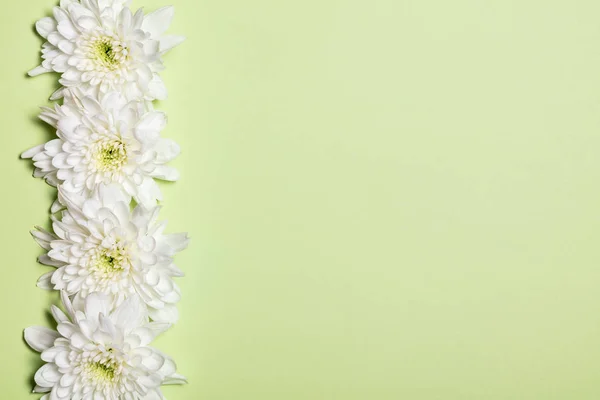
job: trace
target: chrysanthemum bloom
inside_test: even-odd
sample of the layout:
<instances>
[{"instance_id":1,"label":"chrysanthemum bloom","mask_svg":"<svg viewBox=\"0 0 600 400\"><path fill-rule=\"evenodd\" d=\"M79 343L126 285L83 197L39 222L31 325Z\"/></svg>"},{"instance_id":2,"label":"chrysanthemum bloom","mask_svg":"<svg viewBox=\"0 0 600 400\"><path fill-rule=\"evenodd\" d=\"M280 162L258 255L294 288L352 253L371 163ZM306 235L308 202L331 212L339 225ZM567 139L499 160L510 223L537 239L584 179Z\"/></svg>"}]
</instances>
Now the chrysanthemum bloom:
<instances>
[{"instance_id":1,"label":"chrysanthemum bloom","mask_svg":"<svg viewBox=\"0 0 600 400\"><path fill-rule=\"evenodd\" d=\"M164 164L175 158L179 154L180 148L174 141L160 137L160 131L166 126L166 117L164 113L156 111L146 111L143 104L135 101L129 102L119 93L112 92L102 96L99 101L89 96L80 97L70 90L65 105L55 105L54 109L43 108L40 118L56 128L58 138L24 152L21 157L33 159L35 167L34 176L44 178L50 184L54 186L61 184L65 191L91 197L95 194L100 186L116 184L128 195L148 208L154 207L157 199L162 199L160 190L153 178L172 181L179 179L177 170Z\"/></svg>"},{"instance_id":2,"label":"chrysanthemum bloom","mask_svg":"<svg viewBox=\"0 0 600 400\"><path fill-rule=\"evenodd\" d=\"M25 329L24 337L30 347L41 353L42 360L46 362L36 373L34 392L46 393L41 400L100 399L155 400L164 399L160 389L161 384L185 384L185 378L176 373L176 365L172 359L148 345L157 335L168 329L169 323L148 323L142 303L135 297L131 297L115 309L111 309L109 298L99 293L88 297L83 308L74 308L66 295L62 296L67 314L54 305L51 310L58 326L56 331L43 327L32 327Z\"/></svg>"},{"instance_id":3,"label":"chrysanthemum bloom","mask_svg":"<svg viewBox=\"0 0 600 400\"><path fill-rule=\"evenodd\" d=\"M158 74L164 68L161 59L162 55L185 39L181 36L163 35L170 24L173 16L173 7L165 7L147 15L140 9L134 15L128 7L130 0L60 0L60 6L54 8L53 17L46 17L36 23L37 32L46 40L42 48L42 64L28 73L32 76L53 71L61 74L60 83L63 87L70 88L76 87L94 96L114 90L124 93L128 99L146 100L165 99L167 94L164 84ZM60 88L50 99L62 98L64 88Z\"/></svg>"},{"instance_id":4,"label":"chrysanthemum bloom","mask_svg":"<svg viewBox=\"0 0 600 400\"><path fill-rule=\"evenodd\" d=\"M139 296L147 306L149 315L153 320L174 323L179 319L176 304L180 299L180 290L172 278L184 275L173 263L174 255L185 248L189 241L186 233L163 234L167 222L156 222L160 206L148 210L139 204L132 212L118 191L108 187L100 192L98 198L86 199L66 195L59 187L59 199L68 206L62 213L62 221L52 215L54 234L39 228L31 232L35 239L48 253L41 256L38 261L57 269L44 274L37 283L41 288L61 290L73 297L74 304L79 305L94 292L105 293L115 307L131 296Z\"/></svg>"}]
</instances>

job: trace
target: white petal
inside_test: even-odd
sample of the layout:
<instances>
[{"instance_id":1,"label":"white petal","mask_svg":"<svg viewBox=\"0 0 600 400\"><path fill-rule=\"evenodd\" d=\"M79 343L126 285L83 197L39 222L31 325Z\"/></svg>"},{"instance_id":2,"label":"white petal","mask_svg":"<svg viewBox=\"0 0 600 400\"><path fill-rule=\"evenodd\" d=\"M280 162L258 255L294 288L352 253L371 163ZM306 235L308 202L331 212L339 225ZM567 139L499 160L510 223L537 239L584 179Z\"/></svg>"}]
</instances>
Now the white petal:
<instances>
[{"instance_id":1,"label":"white petal","mask_svg":"<svg viewBox=\"0 0 600 400\"><path fill-rule=\"evenodd\" d=\"M21 154L21 158L26 159L34 157L37 154L44 151L44 145L41 145L34 147L26 151Z\"/></svg>"},{"instance_id":2,"label":"white petal","mask_svg":"<svg viewBox=\"0 0 600 400\"><path fill-rule=\"evenodd\" d=\"M54 318L57 323L69 322L68 318L64 312L54 305L52 305L51 308L51 312Z\"/></svg>"},{"instance_id":3,"label":"white petal","mask_svg":"<svg viewBox=\"0 0 600 400\"><path fill-rule=\"evenodd\" d=\"M175 35L165 35L160 38L159 50L161 53L165 53L181 43L187 39L183 36Z\"/></svg>"},{"instance_id":4,"label":"white petal","mask_svg":"<svg viewBox=\"0 0 600 400\"><path fill-rule=\"evenodd\" d=\"M150 178L145 178L139 187L138 193L136 201L148 209L150 209L156 206L156 200L162 200L162 195L158 186L154 180Z\"/></svg>"},{"instance_id":5,"label":"white petal","mask_svg":"<svg viewBox=\"0 0 600 400\"><path fill-rule=\"evenodd\" d=\"M170 376L176 373L176 365L174 361L169 357L168 356L164 356L165 361L159 372L164 376Z\"/></svg>"},{"instance_id":6,"label":"white petal","mask_svg":"<svg viewBox=\"0 0 600 400\"><path fill-rule=\"evenodd\" d=\"M142 358L142 365L143 365L151 371L153 372L158 370L163 367L165 363L165 359L162 355L157 352L153 352L149 357Z\"/></svg>"},{"instance_id":7,"label":"white petal","mask_svg":"<svg viewBox=\"0 0 600 400\"><path fill-rule=\"evenodd\" d=\"M94 98L90 96L86 96L81 99L81 102L84 107L86 111L94 115L103 113L103 109L100 103Z\"/></svg>"},{"instance_id":8,"label":"white petal","mask_svg":"<svg viewBox=\"0 0 600 400\"><path fill-rule=\"evenodd\" d=\"M173 167L168 166L164 165L158 165L150 175L155 178L167 181L177 181L180 177L178 170Z\"/></svg>"},{"instance_id":9,"label":"white petal","mask_svg":"<svg viewBox=\"0 0 600 400\"><path fill-rule=\"evenodd\" d=\"M144 387L149 388L155 388L159 386L162 382L161 376L158 374L146 374L148 375L143 375L139 377L138 376L137 383L138 383ZM152 397L148 397L148 395L144 396L144 400L149 399L153 399ZM160 397L156 398L160 400Z\"/></svg>"},{"instance_id":10,"label":"white petal","mask_svg":"<svg viewBox=\"0 0 600 400\"><path fill-rule=\"evenodd\" d=\"M37 385L36 385L33 390L33 393L46 393L50 391L52 389L49 387L44 387Z\"/></svg>"},{"instance_id":11,"label":"white petal","mask_svg":"<svg viewBox=\"0 0 600 400\"><path fill-rule=\"evenodd\" d=\"M45 387L52 387L59 381L61 376L56 365L50 363L44 365L36 371L34 379L36 383L40 386Z\"/></svg>"},{"instance_id":12,"label":"white petal","mask_svg":"<svg viewBox=\"0 0 600 400\"><path fill-rule=\"evenodd\" d=\"M60 385L63 387L71 387L75 381L77 377L75 374L64 374L60 380Z\"/></svg>"},{"instance_id":13,"label":"white petal","mask_svg":"<svg viewBox=\"0 0 600 400\"><path fill-rule=\"evenodd\" d=\"M54 270L46 273L39 278L37 282L37 286L42 289L48 290L52 290L53 289L53 285L51 282L52 275L54 274Z\"/></svg>"},{"instance_id":14,"label":"white petal","mask_svg":"<svg viewBox=\"0 0 600 400\"><path fill-rule=\"evenodd\" d=\"M72 321L73 319L74 321L75 311L66 291L62 290L61 291L61 299L69 317Z\"/></svg>"},{"instance_id":15,"label":"white petal","mask_svg":"<svg viewBox=\"0 0 600 400\"><path fill-rule=\"evenodd\" d=\"M28 75L32 77L40 75L46 73L50 72L53 70L43 67L44 66L39 66L33 69L28 72Z\"/></svg>"},{"instance_id":16,"label":"white petal","mask_svg":"<svg viewBox=\"0 0 600 400\"><path fill-rule=\"evenodd\" d=\"M163 400L165 399L162 394L160 390L161 389L155 388L157 389L152 389L140 400Z\"/></svg>"},{"instance_id":17,"label":"white petal","mask_svg":"<svg viewBox=\"0 0 600 400\"><path fill-rule=\"evenodd\" d=\"M36 351L41 352L53 346L54 342L60 335L55 331L44 327L38 326L34 326L25 329L24 334L25 340L30 347Z\"/></svg>"},{"instance_id":18,"label":"white petal","mask_svg":"<svg viewBox=\"0 0 600 400\"><path fill-rule=\"evenodd\" d=\"M176 252L181 251L186 248L189 243L189 238L187 233L175 233L169 234L164 236L165 242Z\"/></svg>"},{"instance_id":19,"label":"white petal","mask_svg":"<svg viewBox=\"0 0 600 400\"><path fill-rule=\"evenodd\" d=\"M64 322L57 325L57 329L60 334L64 337L66 338L70 338L73 334L79 331L79 329L73 323L69 322Z\"/></svg>"},{"instance_id":20,"label":"white petal","mask_svg":"<svg viewBox=\"0 0 600 400\"><path fill-rule=\"evenodd\" d=\"M145 310L138 296L132 296L128 298L110 314L110 318L116 326L122 329L126 332L130 331L141 325L145 318Z\"/></svg>"},{"instance_id":21,"label":"white petal","mask_svg":"<svg viewBox=\"0 0 600 400\"><path fill-rule=\"evenodd\" d=\"M163 381L163 384L166 385L178 384L178 385L187 383L187 380L185 376L175 373L170 376L166 377Z\"/></svg>"},{"instance_id":22,"label":"white petal","mask_svg":"<svg viewBox=\"0 0 600 400\"><path fill-rule=\"evenodd\" d=\"M91 294L86 298L85 303L85 313L88 320L94 323L98 326L99 322L99 315L102 314L105 316L108 316L110 311L110 301L107 296L103 293L96 292Z\"/></svg>"},{"instance_id":23,"label":"white petal","mask_svg":"<svg viewBox=\"0 0 600 400\"><path fill-rule=\"evenodd\" d=\"M68 6L76 2L76 0L60 0L59 4L59 8L60 7L64 9L68 9Z\"/></svg>"},{"instance_id":24,"label":"white petal","mask_svg":"<svg viewBox=\"0 0 600 400\"><path fill-rule=\"evenodd\" d=\"M39 226L35 226L35 229L30 232L34 239L42 248L46 250L50 250L50 243L55 240L59 238L47 231L43 228Z\"/></svg>"},{"instance_id":25,"label":"white petal","mask_svg":"<svg viewBox=\"0 0 600 400\"><path fill-rule=\"evenodd\" d=\"M153 331L154 338L161 334L167 331L172 325L173 324L162 322L152 322L148 324L145 326Z\"/></svg>"},{"instance_id":26,"label":"white petal","mask_svg":"<svg viewBox=\"0 0 600 400\"><path fill-rule=\"evenodd\" d=\"M153 78L153 74L149 67L145 65L141 65L138 69L137 71L139 82L140 82L142 86L147 86Z\"/></svg>"},{"instance_id":27,"label":"white petal","mask_svg":"<svg viewBox=\"0 0 600 400\"><path fill-rule=\"evenodd\" d=\"M79 18L75 21L79 28L83 31L90 31L95 29L99 24L98 20L95 18L84 16Z\"/></svg>"},{"instance_id":28,"label":"white petal","mask_svg":"<svg viewBox=\"0 0 600 400\"><path fill-rule=\"evenodd\" d=\"M145 16L144 20L142 24L142 29L150 33L152 39L158 39L168 28L171 23L174 13L174 7L170 6L166 6L159 9Z\"/></svg>"},{"instance_id":29,"label":"white petal","mask_svg":"<svg viewBox=\"0 0 600 400\"><path fill-rule=\"evenodd\" d=\"M163 100L167 99L167 90L165 85L161 78L156 74L154 74L153 78L149 85L149 90L148 94L152 99Z\"/></svg>"},{"instance_id":30,"label":"white petal","mask_svg":"<svg viewBox=\"0 0 600 400\"><path fill-rule=\"evenodd\" d=\"M80 35L79 34L76 29L73 25L70 20L63 20L58 24L57 29L66 39L72 40L78 37Z\"/></svg>"},{"instance_id":31,"label":"white petal","mask_svg":"<svg viewBox=\"0 0 600 400\"><path fill-rule=\"evenodd\" d=\"M62 74L62 78L71 81L79 81L81 78L81 72L74 68L70 68ZM64 42L65 52L69 52L65 50L70 50L72 53L72 49L68 46L72 45L69 43L71 42L63 41L60 43L63 44Z\"/></svg>"},{"instance_id":32,"label":"white petal","mask_svg":"<svg viewBox=\"0 0 600 400\"><path fill-rule=\"evenodd\" d=\"M102 201L102 205L106 207L111 206L117 203L122 202L129 204L132 198L126 194L119 186L115 185L110 185L106 186L101 184L98 189L99 197Z\"/></svg>"},{"instance_id":33,"label":"white petal","mask_svg":"<svg viewBox=\"0 0 600 400\"><path fill-rule=\"evenodd\" d=\"M53 203L51 207L51 213L54 214L64 208L63 206L57 198Z\"/></svg>"},{"instance_id":34,"label":"white petal","mask_svg":"<svg viewBox=\"0 0 600 400\"><path fill-rule=\"evenodd\" d=\"M51 32L56 30L57 26L56 22L53 18L49 17L45 17L36 22L35 26L37 31L40 35L41 36L46 39Z\"/></svg>"},{"instance_id":35,"label":"white petal","mask_svg":"<svg viewBox=\"0 0 600 400\"><path fill-rule=\"evenodd\" d=\"M63 98L65 88L62 87L53 92L49 99L52 101L54 101Z\"/></svg>"},{"instance_id":36,"label":"white petal","mask_svg":"<svg viewBox=\"0 0 600 400\"><path fill-rule=\"evenodd\" d=\"M148 311L151 318L155 321L173 323L173 324L177 322L179 317L178 311L175 305L169 304L165 304L163 308L159 309L150 308Z\"/></svg>"},{"instance_id":37,"label":"white petal","mask_svg":"<svg viewBox=\"0 0 600 400\"><path fill-rule=\"evenodd\" d=\"M175 158L180 152L180 146L174 141L170 139L160 138L155 145L155 149L157 153L156 158L157 163L164 163L169 161Z\"/></svg>"},{"instance_id":38,"label":"white petal","mask_svg":"<svg viewBox=\"0 0 600 400\"><path fill-rule=\"evenodd\" d=\"M56 346L48 349L42 352L41 357L42 360L48 362L53 362L56 357L59 353L64 352L68 353L70 349L64 346Z\"/></svg>"},{"instance_id":39,"label":"white petal","mask_svg":"<svg viewBox=\"0 0 600 400\"><path fill-rule=\"evenodd\" d=\"M159 139L158 133L165 128L167 122L167 118L165 113L157 111L145 113L135 127L136 138L137 137L142 141L146 140L150 140L154 141Z\"/></svg>"}]
</instances>

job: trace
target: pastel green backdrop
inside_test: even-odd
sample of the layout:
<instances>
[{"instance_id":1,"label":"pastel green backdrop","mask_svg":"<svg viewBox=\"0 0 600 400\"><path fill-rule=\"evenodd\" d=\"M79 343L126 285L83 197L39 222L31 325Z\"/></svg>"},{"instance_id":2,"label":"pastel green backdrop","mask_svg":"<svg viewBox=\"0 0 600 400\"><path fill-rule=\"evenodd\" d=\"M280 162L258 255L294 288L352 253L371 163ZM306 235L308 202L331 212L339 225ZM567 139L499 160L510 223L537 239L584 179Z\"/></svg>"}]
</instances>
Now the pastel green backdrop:
<instances>
[{"instance_id":1,"label":"pastel green backdrop","mask_svg":"<svg viewBox=\"0 0 600 400\"><path fill-rule=\"evenodd\" d=\"M155 344L174 357L190 385L164 389L169 400L565 400L600 399L600 58L600 2L588 0L368 0L172 0L177 10L171 32L186 34L189 40L166 57L169 99L157 105L170 115L165 135L178 141L184 151L174 164L181 172L180 182L162 185L165 196L163 215L171 232L190 231L192 245L175 260L184 271L181 321ZM31 29L35 20L49 13L54 0L3 1L0 45L2 206L4 214L0 235L2 246L0 399L33 399L31 378L40 360L22 341L23 327L47 323L46 310L58 297L35 287L35 281L46 269L34 261L41 251L27 233L36 224L46 224L54 190L31 176L31 163L17 159L20 152L49 138L49 130L34 119L55 85L55 75L28 79L23 73L37 64L41 41ZM161 0L134 1L150 11L164 4Z\"/></svg>"}]
</instances>

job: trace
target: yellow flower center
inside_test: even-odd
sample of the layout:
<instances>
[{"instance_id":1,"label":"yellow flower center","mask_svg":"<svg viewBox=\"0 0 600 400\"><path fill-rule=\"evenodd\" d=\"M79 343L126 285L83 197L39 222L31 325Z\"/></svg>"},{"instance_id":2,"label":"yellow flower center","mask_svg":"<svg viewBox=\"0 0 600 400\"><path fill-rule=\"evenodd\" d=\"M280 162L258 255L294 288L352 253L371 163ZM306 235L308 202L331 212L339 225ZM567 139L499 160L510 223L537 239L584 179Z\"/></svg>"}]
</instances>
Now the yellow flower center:
<instances>
[{"instance_id":1,"label":"yellow flower center","mask_svg":"<svg viewBox=\"0 0 600 400\"><path fill-rule=\"evenodd\" d=\"M107 272L113 272L117 270L123 269L122 265L116 262L115 258L107 254L103 254L98 261L97 266Z\"/></svg>"},{"instance_id":2,"label":"yellow flower center","mask_svg":"<svg viewBox=\"0 0 600 400\"><path fill-rule=\"evenodd\" d=\"M103 36L98 38L92 42L90 47L91 49L90 56L100 66L108 69L109 70L115 70L127 56L127 48L123 46L120 42L110 37Z\"/></svg>"},{"instance_id":3,"label":"yellow flower center","mask_svg":"<svg viewBox=\"0 0 600 400\"><path fill-rule=\"evenodd\" d=\"M105 172L110 172L118 170L126 163L128 158L126 145L120 140L116 140L112 141L98 143L95 153L96 166L98 170Z\"/></svg>"},{"instance_id":4,"label":"yellow flower center","mask_svg":"<svg viewBox=\"0 0 600 400\"><path fill-rule=\"evenodd\" d=\"M121 244L117 244L116 246L110 249L100 249L94 258L95 258L92 264L94 269L101 274L111 276L115 274L124 271L130 260L125 247Z\"/></svg>"},{"instance_id":5,"label":"yellow flower center","mask_svg":"<svg viewBox=\"0 0 600 400\"><path fill-rule=\"evenodd\" d=\"M117 394L113 391L120 386L123 375L123 353L119 350L111 347L107 348L102 346L78 354L73 362L81 368L81 384L95 389L95 390L103 393L106 399L117 399Z\"/></svg>"},{"instance_id":6,"label":"yellow flower center","mask_svg":"<svg viewBox=\"0 0 600 400\"><path fill-rule=\"evenodd\" d=\"M111 381L115 380L116 370L116 366L113 360L107 360L107 363L97 362L88 364L88 372L94 380Z\"/></svg>"}]
</instances>

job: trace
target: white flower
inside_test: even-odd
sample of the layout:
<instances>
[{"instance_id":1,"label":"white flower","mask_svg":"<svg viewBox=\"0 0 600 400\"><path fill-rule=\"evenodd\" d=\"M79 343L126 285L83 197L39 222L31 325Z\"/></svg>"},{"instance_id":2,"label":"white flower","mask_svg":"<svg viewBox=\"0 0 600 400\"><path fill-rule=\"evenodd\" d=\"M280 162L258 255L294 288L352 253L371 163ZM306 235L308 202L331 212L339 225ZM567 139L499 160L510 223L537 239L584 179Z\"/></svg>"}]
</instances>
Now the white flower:
<instances>
[{"instance_id":1,"label":"white flower","mask_svg":"<svg viewBox=\"0 0 600 400\"><path fill-rule=\"evenodd\" d=\"M61 184L66 191L92 197L100 186L115 184L139 203L151 208L163 197L153 178L172 181L177 180L179 175L175 168L164 165L179 154L180 148L173 140L161 138L159 134L166 124L166 114L156 111L145 111L143 104L135 101L129 102L119 93L111 92L101 97L99 101L89 96L79 96L69 90L66 103L61 106L56 104L54 108L43 108L40 118L56 128L58 138L24 152L22 158L33 158L35 169L34 176L45 178L48 183L54 186Z\"/></svg>"},{"instance_id":2,"label":"white flower","mask_svg":"<svg viewBox=\"0 0 600 400\"><path fill-rule=\"evenodd\" d=\"M148 400L164 399L160 389L163 384L185 384L185 378L176 373L176 366L172 359L148 345L159 334L168 328L170 324L158 323L148 323L143 306L136 297L132 297L115 309L110 309L110 302L107 297L101 294L94 294L87 298L84 307L76 308L70 302L67 296L62 295L67 314L54 305L51 309L52 315L58 324L57 331L42 327L32 327L25 329L24 337L30 347L41 353L42 360L46 362L36 373L34 377L36 384L33 392L46 393L41 400L95 399L106 400L135 400L139 399Z\"/></svg>"},{"instance_id":3,"label":"white flower","mask_svg":"<svg viewBox=\"0 0 600 400\"><path fill-rule=\"evenodd\" d=\"M140 9L134 15L128 7L130 0L60 0L60 6L54 8L52 17L43 18L36 23L37 32L48 41L42 45L42 64L28 73L33 76L52 71L61 73L60 84L64 87L70 88L77 87L94 96L114 90L121 92L129 99L150 100L166 98L167 93L163 82L157 73L164 69L161 59L163 54L184 40L182 36L163 35L170 24L174 11L173 7L165 7L147 15ZM61 87L50 99L62 98L63 91Z\"/></svg>"},{"instance_id":4,"label":"white flower","mask_svg":"<svg viewBox=\"0 0 600 400\"><path fill-rule=\"evenodd\" d=\"M58 268L43 275L38 282L40 288L62 290L74 298L74 303L79 304L93 293L101 292L107 295L113 305L117 306L132 295L139 296L147 306L149 315L153 320L174 323L179 319L176 304L180 299L180 290L172 278L184 275L173 263L174 255L185 248L189 241L186 233L163 234L167 222L156 222L160 207L147 209L139 205L131 212L128 202L123 201L118 190L109 187L102 190L97 198L85 199L67 195L59 186L59 199L68 206L62 213L62 221L52 216L54 234L38 227L32 234L36 240L48 253L40 256L39 262Z\"/></svg>"}]
</instances>

